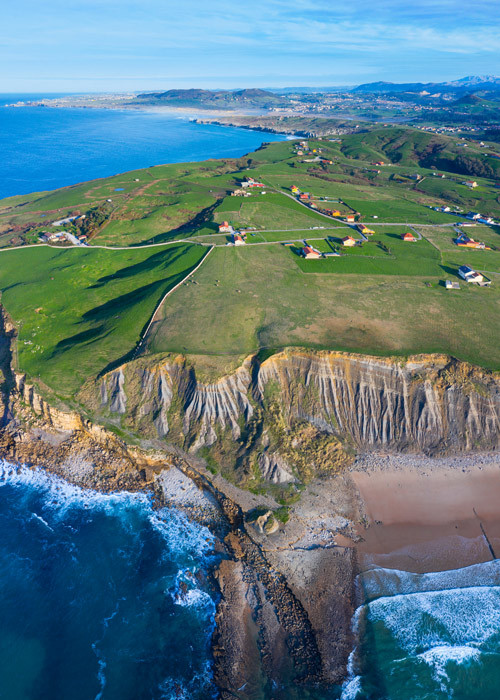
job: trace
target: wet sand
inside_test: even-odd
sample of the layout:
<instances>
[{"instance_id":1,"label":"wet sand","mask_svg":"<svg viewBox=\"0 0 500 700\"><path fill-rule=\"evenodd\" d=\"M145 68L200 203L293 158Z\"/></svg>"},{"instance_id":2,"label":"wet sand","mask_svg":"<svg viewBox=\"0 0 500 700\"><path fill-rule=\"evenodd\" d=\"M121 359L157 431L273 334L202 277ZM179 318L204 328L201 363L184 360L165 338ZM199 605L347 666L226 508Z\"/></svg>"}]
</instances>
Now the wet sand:
<instances>
[{"instance_id":1,"label":"wet sand","mask_svg":"<svg viewBox=\"0 0 500 700\"><path fill-rule=\"evenodd\" d=\"M357 533L362 539L357 545L358 559L362 569L375 565L420 573L458 568L500 557L500 456L496 454L455 458L434 458L400 455L371 455L365 460L361 459L350 475L359 493L365 517L364 526L358 526ZM348 539L338 536L337 545L348 544Z\"/></svg>"}]
</instances>

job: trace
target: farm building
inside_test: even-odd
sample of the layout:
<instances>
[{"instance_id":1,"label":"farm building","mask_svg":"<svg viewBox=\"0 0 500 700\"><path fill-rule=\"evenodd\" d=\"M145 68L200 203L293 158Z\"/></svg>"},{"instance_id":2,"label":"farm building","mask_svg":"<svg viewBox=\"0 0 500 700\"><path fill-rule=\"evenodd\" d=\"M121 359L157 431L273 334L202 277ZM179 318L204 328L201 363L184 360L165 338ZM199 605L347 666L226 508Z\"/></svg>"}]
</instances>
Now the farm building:
<instances>
[{"instance_id":1,"label":"farm building","mask_svg":"<svg viewBox=\"0 0 500 700\"><path fill-rule=\"evenodd\" d=\"M235 246L238 246L245 245L246 242L244 238L241 234L237 233L233 235L233 242Z\"/></svg>"},{"instance_id":2,"label":"farm building","mask_svg":"<svg viewBox=\"0 0 500 700\"><path fill-rule=\"evenodd\" d=\"M343 246L348 247L352 247L356 245L356 239L350 236L347 236L342 239L342 242Z\"/></svg>"},{"instance_id":3,"label":"farm building","mask_svg":"<svg viewBox=\"0 0 500 700\"><path fill-rule=\"evenodd\" d=\"M350 223L354 223L355 222L355 218L354 214L347 214L345 218L346 222Z\"/></svg>"},{"instance_id":4,"label":"farm building","mask_svg":"<svg viewBox=\"0 0 500 700\"><path fill-rule=\"evenodd\" d=\"M459 268L458 273L464 280L470 283L480 284L489 283L489 281L485 280L484 276L480 273L476 271L469 266L464 265Z\"/></svg>"},{"instance_id":5,"label":"farm building","mask_svg":"<svg viewBox=\"0 0 500 700\"><path fill-rule=\"evenodd\" d=\"M445 284L446 289L460 289L460 284L458 283L460 282L447 280L446 279Z\"/></svg>"},{"instance_id":6,"label":"farm building","mask_svg":"<svg viewBox=\"0 0 500 700\"><path fill-rule=\"evenodd\" d=\"M415 236L410 232L406 232L401 236L404 241L413 242L414 242L417 240Z\"/></svg>"},{"instance_id":7,"label":"farm building","mask_svg":"<svg viewBox=\"0 0 500 700\"><path fill-rule=\"evenodd\" d=\"M321 253L317 250L308 245L305 245L301 250L301 252L302 256L306 259L317 259L321 257Z\"/></svg>"},{"instance_id":8,"label":"farm building","mask_svg":"<svg viewBox=\"0 0 500 700\"><path fill-rule=\"evenodd\" d=\"M488 249L484 242L476 241L474 239L470 238L464 234L462 234L454 241L458 247L463 247L475 249L481 249L483 250Z\"/></svg>"},{"instance_id":9,"label":"farm building","mask_svg":"<svg viewBox=\"0 0 500 700\"><path fill-rule=\"evenodd\" d=\"M219 233L231 233L233 229L227 221L223 221L223 223L219 225Z\"/></svg>"},{"instance_id":10,"label":"farm building","mask_svg":"<svg viewBox=\"0 0 500 700\"><path fill-rule=\"evenodd\" d=\"M375 231L374 231L363 224L358 224L356 227L359 232L365 235L374 235Z\"/></svg>"}]
</instances>

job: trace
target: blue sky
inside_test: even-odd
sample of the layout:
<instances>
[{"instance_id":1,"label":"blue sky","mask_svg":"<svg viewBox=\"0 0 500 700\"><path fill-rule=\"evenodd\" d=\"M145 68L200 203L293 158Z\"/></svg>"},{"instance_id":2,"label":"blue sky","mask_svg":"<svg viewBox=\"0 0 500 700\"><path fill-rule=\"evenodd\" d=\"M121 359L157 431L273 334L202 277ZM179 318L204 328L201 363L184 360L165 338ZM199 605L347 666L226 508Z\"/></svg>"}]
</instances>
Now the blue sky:
<instances>
[{"instance_id":1,"label":"blue sky","mask_svg":"<svg viewBox=\"0 0 500 700\"><path fill-rule=\"evenodd\" d=\"M439 81L481 74L500 74L500 52L497 44L500 27L499 0L341 0L178 0L16 0L12 0L2 8L2 30L0 38L0 92L70 92L166 89L173 87L229 87L313 85L348 85L379 80L402 81Z\"/></svg>"}]
</instances>

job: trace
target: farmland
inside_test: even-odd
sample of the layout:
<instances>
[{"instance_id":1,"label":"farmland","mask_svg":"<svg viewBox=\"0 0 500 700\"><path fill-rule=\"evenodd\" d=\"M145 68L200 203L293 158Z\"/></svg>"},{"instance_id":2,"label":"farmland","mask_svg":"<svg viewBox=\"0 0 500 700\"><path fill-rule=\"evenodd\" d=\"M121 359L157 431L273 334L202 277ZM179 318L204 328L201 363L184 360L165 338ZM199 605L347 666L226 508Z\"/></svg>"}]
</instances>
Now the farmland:
<instances>
[{"instance_id":1,"label":"farmland","mask_svg":"<svg viewBox=\"0 0 500 700\"><path fill-rule=\"evenodd\" d=\"M457 225L471 208L500 219L500 195L495 177L476 177L478 188L466 188L461 174L433 169L420 136L400 127L393 129L380 129L343 137L341 142L309 139L308 148L314 157L300 157L296 141L275 142L239 159L158 166L48 192L0 201L0 287L3 305L19 329L17 368L62 396L74 396L84 382L133 355L142 339L140 352L173 352L229 358L264 349L298 345L387 355L442 351L487 367L500 368L497 324L500 308L500 227L480 225L464 230L493 249L487 251L456 248ZM83 217L64 226L73 235L87 234L85 247L39 245L40 234L55 232L52 222L70 216ZM461 290L446 291L444 279L457 279L458 266L466 263L485 273L494 283L487 289L461 283ZM375 232L366 240L347 222L321 214L321 210L338 209L344 217L349 213ZM246 245L233 247L231 235L217 231L224 220L236 229L247 229ZM323 254L336 252L340 254L307 261L300 254L304 239ZM145 338L144 333L161 298L180 283L161 308ZM458 157L457 142L440 136L450 159ZM342 238L349 234L362 243L350 248L342 246ZM262 184L260 188L240 190L250 177ZM293 184L307 195L302 202L292 195ZM434 210L442 204L458 210L458 215ZM401 235L411 230L419 240L404 242ZM374 168L374 159L388 162Z\"/></svg>"}]
</instances>

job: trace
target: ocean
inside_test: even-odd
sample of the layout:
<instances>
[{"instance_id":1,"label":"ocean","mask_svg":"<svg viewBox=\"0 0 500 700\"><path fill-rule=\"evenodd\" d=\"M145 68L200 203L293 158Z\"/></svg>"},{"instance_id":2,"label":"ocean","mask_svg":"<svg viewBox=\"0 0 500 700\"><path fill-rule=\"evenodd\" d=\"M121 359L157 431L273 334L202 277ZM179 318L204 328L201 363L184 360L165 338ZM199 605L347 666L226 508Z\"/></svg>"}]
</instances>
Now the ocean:
<instances>
[{"instance_id":1,"label":"ocean","mask_svg":"<svg viewBox=\"0 0 500 700\"><path fill-rule=\"evenodd\" d=\"M209 124L197 124L180 114L137 111L69 108L59 109L40 107L19 108L4 106L15 102L40 99L43 95L5 95L0 96L0 198L52 189L148 166L172 162L202 161L210 158L239 157L258 148L263 141L283 140L283 136Z\"/></svg>"},{"instance_id":2,"label":"ocean","mask_svg":"<svg viewBox=\"0 0 500 700\"><path fill-rule=\"evenodd\" d=\"M214 696L210 666L210 639L214 623L215 601L205 580L205 572L214 564L213 537L207 529L188 521L182 513L169 509L155 510L148 495L123 493L104 495L75 487L41 470L17 469L2 461L0 465L0 562L1 570L0 601L0 697L10 700L208 700Z\"/></svg>"},{"instance_id":3,"label":"ocean","mask_svg":"<svg viewBox=\"0 0 500 700\"><path fill-rule=\"evenodd\" d=\"M500 559L455 570L419 574L376 567L360 575L358 579L359 594L365 601L357 610L353 622L358 644L350 658L350 676L344 686L341 700L497 700L500 696Z\"/></svg>"}]
</instances>

